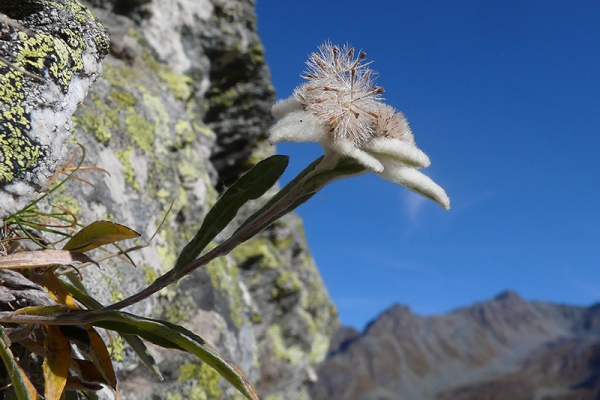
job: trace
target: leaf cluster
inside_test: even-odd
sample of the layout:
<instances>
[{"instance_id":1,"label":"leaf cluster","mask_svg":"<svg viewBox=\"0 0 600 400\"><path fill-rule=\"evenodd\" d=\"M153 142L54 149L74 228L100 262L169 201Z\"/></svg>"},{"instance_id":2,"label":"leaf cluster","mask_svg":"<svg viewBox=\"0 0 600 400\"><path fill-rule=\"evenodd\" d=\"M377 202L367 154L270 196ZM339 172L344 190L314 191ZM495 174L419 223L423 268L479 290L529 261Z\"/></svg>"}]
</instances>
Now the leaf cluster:
<instances>
[{"instance_id":1,"label":"leaf cluster","mask_svg":"<svg viewBox=\"0 0 600 400\"><path fill-rule=\"evenodd\" d=\"M74 390L94 399L94 392L103 387L111 387L119 398L117 381L109 351L98 330L102 329L120 335L138 355L140 359L158 378L162 379L158 366L146 348L145 341L166 348L177 349L195 355L219 373L248 399L259 399L256 391L240 370L197 334L177 325L119 311L146 298L216 258L224 255L312 197L316 192L333 180L363 172L364 168L350 159L342 158L336 165L323 168L323 159L316 160L251 216L227 239L206 252L207 247L233 221L239 210L249 201L263 196L279 179L288 165L288 156L274 155L260 162L226 190L206 216L194 238L183 248L172 269L141 291L119 302L105 306L90 296L85 287L79 268L101 261L91 259L87 252L111 245L119 250L107 257L126 257L133 264L127 253L145 246L135 246L124 250L115 243L139 237L138 233L126 226L109 221L96 221L80 229L76 216L60 207L57 212L43 213L37 207L39 198L18 213L6 219L1 239L0 284L0 355L17 399L37 399L42 392L45 399L62 399ZM62 172L68 172L67 179L58 182L43 198L71 179L81 167L83 156L78 165ZM29 369L22 361L32 354L43 361L38 372ZM47 241L47 235L68 239L65 244ZM36 245L35 251L22 245L24 238Z\"/></svg>"}]
</instances>

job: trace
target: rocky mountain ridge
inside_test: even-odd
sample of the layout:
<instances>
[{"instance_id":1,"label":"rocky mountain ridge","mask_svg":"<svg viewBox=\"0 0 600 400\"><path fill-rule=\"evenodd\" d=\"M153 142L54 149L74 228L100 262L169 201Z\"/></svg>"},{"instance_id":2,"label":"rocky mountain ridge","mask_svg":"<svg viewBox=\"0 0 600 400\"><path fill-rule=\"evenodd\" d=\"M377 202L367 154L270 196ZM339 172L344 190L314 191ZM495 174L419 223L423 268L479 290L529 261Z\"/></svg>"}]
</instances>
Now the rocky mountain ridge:
<instances>
[{"instance_id":1,"label":"rocky mountain ridge","mask_svg":"<svg viewBox=\"0 0 600 400\"><path fill-rule=\"evenodd\" d=\"M311 386L312 399L366 400L457 399L461 400L502 399L596 399L600 391L600 306L578 307L526 301L514 292L504 292L491 300L456 310L444 315L422 317L414 314L406 307L395 304L367 326L363 333L346 328L339 331L328 356L319 371L319 381Z\"/></svg>"}]
</instances>

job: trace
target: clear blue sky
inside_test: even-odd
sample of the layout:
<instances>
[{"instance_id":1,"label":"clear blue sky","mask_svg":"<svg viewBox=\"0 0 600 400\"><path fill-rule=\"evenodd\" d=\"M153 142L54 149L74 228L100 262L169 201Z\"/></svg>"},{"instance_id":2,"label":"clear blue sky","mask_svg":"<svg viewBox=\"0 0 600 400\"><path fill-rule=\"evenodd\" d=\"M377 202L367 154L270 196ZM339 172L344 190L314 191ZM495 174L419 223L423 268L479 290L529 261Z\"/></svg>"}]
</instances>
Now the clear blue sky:
<instances>
[{"instance_id":1,"label":"clear blue sky","mask_svg":"<svg viewBox=\"0 0 600 400\"><path fill-rule=\"evenodd\" d=\"M386 102L405 113L420 148L430 156L433 165L424 171L447 191L453 204L450 212L372 174L335 183L299 209L314 256L344 324L360 328L396 301L421 314L441 313L490 298L509 288L529 299L590 306L600 298L600 1L453 1L257 0L258 24L278 98L287 98L301 81L307 56L326 40L364 50L378 75L377 84L384 87ZM278 146L280 153L291 155L290 171L297 172L322 153L320 146L294 143Z\"/></svg>"}]
</instances>

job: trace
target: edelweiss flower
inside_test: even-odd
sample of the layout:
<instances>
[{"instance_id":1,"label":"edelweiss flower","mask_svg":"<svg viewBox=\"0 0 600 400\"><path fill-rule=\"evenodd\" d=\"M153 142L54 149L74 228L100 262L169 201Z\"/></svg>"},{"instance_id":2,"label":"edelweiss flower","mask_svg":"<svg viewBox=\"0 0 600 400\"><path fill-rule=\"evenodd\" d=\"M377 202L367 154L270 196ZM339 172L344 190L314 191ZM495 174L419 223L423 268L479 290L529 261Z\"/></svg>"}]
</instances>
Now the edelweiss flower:
<instances>
[{"instance_id":1,"label":"edelweiss flower","mask_svg":"<svg viewBox=\"0 0 600 400\"><path fill-rule=\"evenodd\" d=\"M449 199L444 190L416 168L427 168L431 161L415 144L413 135L403 114L382 102L383 88L373 85L373 71L363 61L367 55L363 52L355 56L354 49L347 46L340 48L327 42L319 48L320 52L312 54L307 62L308 70L303 76L307 81L296 89L290 98L277 102L272 109L273 116L281 119L270 129L270 142L275 143L283 141L308 142L312 141L320 143L324 148L327 160L334 161L344 156L353 158L365 167L386 179L404 186L435 201L443 207L449 209Z\"/></svg>"}]
</instances>

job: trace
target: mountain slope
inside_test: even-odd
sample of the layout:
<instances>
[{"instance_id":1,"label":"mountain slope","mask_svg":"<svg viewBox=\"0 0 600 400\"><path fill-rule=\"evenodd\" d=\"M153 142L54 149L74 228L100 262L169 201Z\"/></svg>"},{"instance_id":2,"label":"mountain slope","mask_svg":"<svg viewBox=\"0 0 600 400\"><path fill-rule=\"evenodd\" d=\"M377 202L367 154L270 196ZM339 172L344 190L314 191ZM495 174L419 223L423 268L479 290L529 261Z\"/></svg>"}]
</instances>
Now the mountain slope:
<instances>
[{"instance_id":1,"label":"mountain slope","mask_svg":"<svg viewBox=\"0 0 600 400\"><path fill-rule=\"evenodd\" d=\"M473 399L595 399L600 390L600 306L587 308L526 301L514 292L504 292L492 300L454 311L446 315L423 317L412 314L408 308L398 305L392 306L369 325L362 334L345 329L338 336L336 343L319 372L319 381L310 389L314 400L327 399L351 400L426 399Z\"/></svg>"}]
</instances>

